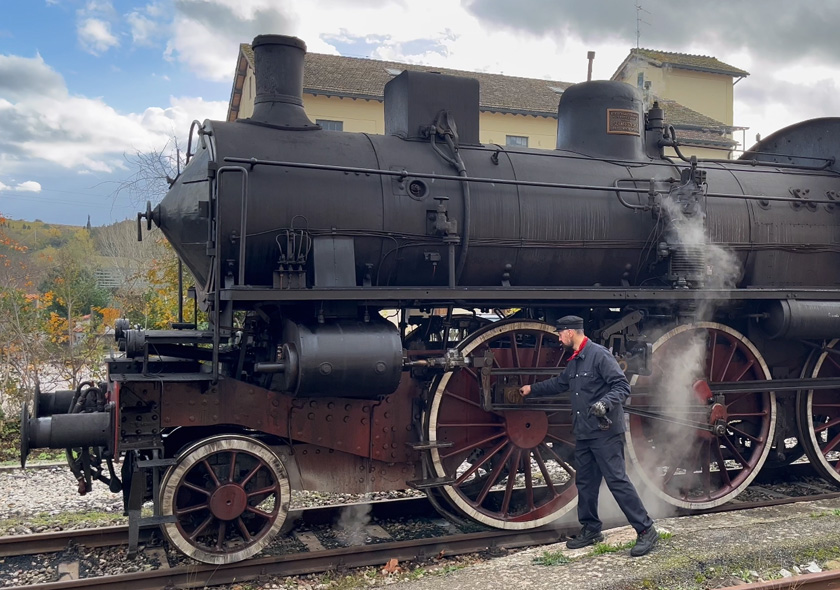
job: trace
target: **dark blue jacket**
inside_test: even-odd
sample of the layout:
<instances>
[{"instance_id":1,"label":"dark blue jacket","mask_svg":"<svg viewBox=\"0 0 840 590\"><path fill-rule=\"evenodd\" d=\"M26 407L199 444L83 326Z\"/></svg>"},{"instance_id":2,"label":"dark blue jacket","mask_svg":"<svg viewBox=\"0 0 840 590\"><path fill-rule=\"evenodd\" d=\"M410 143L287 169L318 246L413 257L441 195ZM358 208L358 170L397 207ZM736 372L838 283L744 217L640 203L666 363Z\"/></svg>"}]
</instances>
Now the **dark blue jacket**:
<instances>
[{"instance_id":1,"label":"dark blue jacket","mask_svg":"<svg viewBox=\"0 0 840 590\"><path fill-rule=\"evenodd\" d=\"M623 404L630 394L630 387L627 379L611 352L604 347L588 340L578 356L570 361L562 374L532 385L531 394L536 397L554 395L566 392L570 393L574 434L577 439L584 439L610 436L625 432ZM613 422L608 430L600 430L597 417L589 415L589 408L597 401L603 401L608 409L607 417Z\"/></svg>"}]
</instances>

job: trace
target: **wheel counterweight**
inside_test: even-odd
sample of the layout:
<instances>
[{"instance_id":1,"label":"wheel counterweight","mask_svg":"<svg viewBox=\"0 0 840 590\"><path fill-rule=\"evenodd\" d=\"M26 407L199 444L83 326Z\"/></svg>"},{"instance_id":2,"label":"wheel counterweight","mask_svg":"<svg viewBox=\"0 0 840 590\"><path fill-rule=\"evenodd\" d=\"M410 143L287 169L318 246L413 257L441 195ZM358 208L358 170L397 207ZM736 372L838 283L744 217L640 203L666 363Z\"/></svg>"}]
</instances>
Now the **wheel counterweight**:
<instances>
[{"instance_id":1,"label":"wheel counterweight","mask_svg":"<svg viewBox=\"0 0 840 590\"><path fill-rule=\"evenodd\" d=\"M463 368L443 375L434 382L426 423L429 442L452 443L451 447L434 448L430 451L432 464L437 477L455 480L439 489L452 506L466 516L493 528L523 530L537 527L561 517L576 505L573 462L574 442L570 410L545 412L538 410L486 411L481 406L478 374L472 368ZM542 322L526 320L511 320L494 323L474 333L458 346L463 355L481 355L486 348L492 350L495 364L498 368L559 367L564 366L566 353L552 327ZM532 378L524 376L524 383L533 382Z\"/></svg>"},{"instance_id":2,"label":"wheel counterweight","mask_svg":"<svg viewBox=\"0 0 840 590\"><path fill-rule=\"evenodd\" d=\"M699 322L679 326L660 337L655 344L651 376L634 378L633 387L643 390L630 396L627 438L629 455L645 483L666 502L683 508L704 509L720 505L734 498L746 488L762 467L771 448L776 421L776 401L772 392L762 390L712 395L707 384L770 379L770 372L760 353L748 339L730 327L715 322ZM644 415L633 414L632 409L642 410Z\"/></svg>"},{"instance_id":3,"label":"wheel counterweight","mask_svg":"<svg viewBox=\"0 0 840 590\"><path fill-rule=\"evenodd\" d=\"M258 552L271 542L281 528L288 512L290 489L287 473L281 461L269 447L254 439L237 435L219 435L196 442L180 454L176 463L165 473L161 488L161 511L164 516L176 516L176 522L163 525L163 531L169 541L185 554L203 563L224 564L244 560Z\"/></svg>"}]
</instances>

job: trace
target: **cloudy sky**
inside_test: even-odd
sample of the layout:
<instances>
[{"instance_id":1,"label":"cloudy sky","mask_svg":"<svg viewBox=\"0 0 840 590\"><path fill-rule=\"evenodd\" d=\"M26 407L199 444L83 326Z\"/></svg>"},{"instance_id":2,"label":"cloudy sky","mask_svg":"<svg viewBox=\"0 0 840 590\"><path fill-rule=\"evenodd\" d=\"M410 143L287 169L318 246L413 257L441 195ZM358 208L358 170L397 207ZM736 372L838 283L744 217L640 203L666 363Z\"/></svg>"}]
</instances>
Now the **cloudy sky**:
<instances>
[{"instance_id":1,"label":"cloudy sky","mask_svg":"<svg viewBox=\"0 0 840 590\"><path fill-rule=\"evenodd\" d=\"M295 34L305 40L311 51L574 82L586 78L586 51L595 50L594 78L609 78L631 48L636 46L637 16L641 47L714 56L751 74L735 87L735 125L748 127L747 142L805 118L840 115L840 45L835 28L840 19L840 1L791 2L779 0L710 0L688 4L662 0L517 0L156 0L0 0L0 213L12 218L76 224L105 224L134 216L140 204L114 190L133 174L130 155L170 147L174 136L183 142L192 120L225 117L239 44L263 33Z\"/></svg>"}]
</instances>

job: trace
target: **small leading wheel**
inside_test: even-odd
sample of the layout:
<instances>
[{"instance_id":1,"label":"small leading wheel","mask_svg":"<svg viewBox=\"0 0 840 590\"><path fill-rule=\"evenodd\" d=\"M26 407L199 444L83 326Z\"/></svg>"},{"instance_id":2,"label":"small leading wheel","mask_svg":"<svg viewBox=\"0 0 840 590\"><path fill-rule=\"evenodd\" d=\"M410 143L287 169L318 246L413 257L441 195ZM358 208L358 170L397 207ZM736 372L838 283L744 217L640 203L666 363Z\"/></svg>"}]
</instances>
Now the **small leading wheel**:
<instances>
[{"instance_id":1,"label":"small leading wheel","mask_svg":"<svg viewBox=\"0 0 840 590\"><path fill-rule=\"evenodd\" d=\"M723 504L740 494L759 472L771 449L776 421L776 402L773 392L760 389L723 394L722 398L712 396L707 384L721 382L739 382L770 379L769 370L760 353L748 339L732 328L715 322L700 322L679 326L661 336L653 346L652 376L635 378L633 385L643 390L630 396L629 405L628 453L645 483L659 496L672 505L692 509L707 509ZM633 414L633 409L640 409L644 414Z\"/></svg>"},{"instance_id":2,"label":"small leading wheel","mask_svg":"<svg viewBox=\"0 0 840 590\"><path fill-rule=\"evenodd\" d=\"M840 485L840 460L840 399L838 395L840 389L823 389L804 392L800 395L797 411L797 422L804 441L805 450L811 464L821 476ZM833 339L823 351L817 353L805 376L816 378L840 378L840 339Z\"/></svg>"},{"instance_id":3,"label":"small leading wheel","mask_svg":"<svg viewBox=\"0 0 840 590\"><path fill-rule=\"evenodd\" d=\"M479 377L475 370L467 367L446 373L433 382L430 406L426 419L428 441L453 444L431 449L431 462L437 477L455 481L438 489L453 507L464 515L490 527L514 530L535 528L559 518L575 506L577 498L572 463L574 448L570 410L547 412L538 410L486 411L481 407ZM527 320L510 320L493 323L472 334L457 347L465 356L482 355L484 350L491 349L498 368L541 367L561 367L565 361L565 352L554 330L545 323ZM533 377L525 377L524 383L533 383Z\"/></svg>"},{"instance_id":4,"label":"small leading wheel","mask_svg":"<svg viewBox=\"0 0 840 590\"><path fill-rule=\"evenodd\" d=\"M169 541L185 554L201 562L215 564L233 563L251 557L272 541L284 523L289 508L290 486L285 467L275 453L263 443L248 437L236 435L218 435L196 442L180 454L175 465L168 469L161 484L161 510L163 516L176 516L176 522L163 524L163 531Z\"/></svg>"}]
</instances>

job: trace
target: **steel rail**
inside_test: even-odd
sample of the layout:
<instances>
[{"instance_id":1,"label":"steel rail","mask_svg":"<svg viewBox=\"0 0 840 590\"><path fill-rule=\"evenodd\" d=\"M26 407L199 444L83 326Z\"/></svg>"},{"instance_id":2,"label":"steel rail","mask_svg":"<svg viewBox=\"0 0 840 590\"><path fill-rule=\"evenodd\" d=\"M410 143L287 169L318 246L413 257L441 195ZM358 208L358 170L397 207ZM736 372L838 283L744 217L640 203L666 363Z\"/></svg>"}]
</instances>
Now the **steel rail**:
<instances>
[{"instance_id":1,"label":"steel rail","mask_svg":"<svg viewBox=\"0 0 840 590\"><path fill-rule=\"evenodd\" d=\"M527 531L490 531L433 538L349 547L315 552L259 558L226 565L198 564L133 573L38 584L40 590L57 590L109 588L119 588L123 590L158 590L162 588L192 588L246 581L267 575L298 575L342 568L382 565L393 559L403 561L431 557L441 554L455 555L486 550L492 548L515 548L556 542L564 535L578 531L578 525L564 529L549 528ZM32 590L35 586L16 586L6 590Z\"/></svg>"},{"instance_id":2,"label":"steel rail","mask_svg":"<svg viewBox=\"0 0 840 590\"><path fill-rule=\"evenodd\" d=\"M66 549L69 541L88 547L120 546L128 543L128 525L78 529L24 535L0 536L0 557L4 557L56 552ZM324 524L333 522L341 510L362 506L371 506L370 515L374 518L387 518L397 516L409 516L437 514L425 496L388 500L360 504L341 504L292 510L287 518L291 522L300 521L307 524ZM159 530L158 525L147 525L140 528L141 539L148 541L155 532Z\"/></svg>"}]
</instances>

